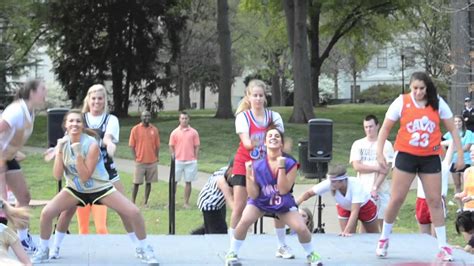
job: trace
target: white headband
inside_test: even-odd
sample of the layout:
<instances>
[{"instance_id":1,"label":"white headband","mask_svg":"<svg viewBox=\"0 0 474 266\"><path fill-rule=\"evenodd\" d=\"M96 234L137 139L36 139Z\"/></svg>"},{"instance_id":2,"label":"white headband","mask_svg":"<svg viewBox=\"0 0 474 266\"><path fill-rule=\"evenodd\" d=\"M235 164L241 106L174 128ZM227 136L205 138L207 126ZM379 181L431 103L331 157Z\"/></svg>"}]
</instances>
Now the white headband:
<instances>
[{"instance_id":1,"label":"white headband","mask_svg":"<svg viewBox=\"0 0 474 266\"><path fill-rule=\"evenodd\" d=\"M333 176L327 175L327 177L328 179L336 181L337 180L343 180L348 178L347 174L345 173L342 174L337 176Z\"/></svg>"}]
</instances>

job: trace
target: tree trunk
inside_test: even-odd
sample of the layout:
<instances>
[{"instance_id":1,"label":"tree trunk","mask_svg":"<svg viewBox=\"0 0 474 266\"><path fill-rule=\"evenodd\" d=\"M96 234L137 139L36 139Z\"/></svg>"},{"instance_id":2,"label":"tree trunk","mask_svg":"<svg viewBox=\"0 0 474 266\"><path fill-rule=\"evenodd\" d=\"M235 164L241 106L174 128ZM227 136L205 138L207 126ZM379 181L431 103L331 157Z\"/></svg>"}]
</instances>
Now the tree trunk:
<instances>
[{"instance_id":1,"label":"tree trunk","mask_svg":"<svg viewBox=\"0 0 474 266\"><path fill-rule=\"evenodd\" d=\"M286 106L286 104L288 96L286 86L286 78L283 74L281 79L282 79L280 88L281 90L281 101L280 105L282 106Z\"/></svg>"},{"instance_id":2,"label":"tree trunk","mask_svg":"<svg viewBox=\"0 0 474 266\"><path fill-rule=\"evenodd\" d=\"M338 68L338 64L336 62L336 66L334 70L334 83L335 81L334 90L334 98L337 99L339 98L338 91L338 72L339 72Z\"/></svg>"},{"instance_id":3,"label":"tree trunk","mask_svg":"<svg viewBox=\"0 0 474 266\"><path fill-rule=\"evenodd\" d=\"M7 92L7 81L6 72L4 69L4 67L6 66L2 65L0 67L0 107L2 108L6 107L9 103L8 99L7 98L8 93Z\"/></svg>"},{"instance_id":4,"label":"tree trunk","mask_svg":"<svg viewBox=\"0 0 474 266\"><path fill-rule=\"evenodd\" d=\"M318 1L310 1L310 18L309 16L310 24L309 34L310 44L310 54L311 76L311 80L312 98L313 106L320 106L319 87L319 78L321 70L319 43L319 24L321 8L321 3Z\"/></svg>"},{"instance_id":5,"label":"tree trunk","mask_svg":"<svg viewBox=\"0 0 474 266\"><path fill-rule=\"evenodd\" d=\"M280 91L281 93L280 86L280 77L278 73L278 71L275 71L272 76L272 106L281 106L281 96Z\"/></svg>"},{"instance_id":6,"label":"tree trunk","mask_svg":"<svg viewBox=\"0 0 474 266\"><path fill-rule=\"evenodd\" d=\"M229 27L228 10L229 9L227 0L217 0L217 18L218 40L219 45L220 73L218 104L217 111L215 117L218 118L233 118L234 116L232 111L231 98L232 75L231 46L231 39Z\"/></svg>"},{"instance_id":7,"label":"tree trunk","mask_svg":"<svg viewBox=\"0 0 474 266\"><path fill-rule=\"evenodd\" d=\"M123 74L122 69L118 66L119 64L115 62L117 60L113 59L111 63L112 76L113 100L113 106L114 108L112 112L117 116L120 117L126 117L128 113L127 110L123 110Z\"/></svg>"},{"instance_id":8,"label":"tree trunk","mask_svg":"<svg viewBox=\"0 0 474 266\"><path fill-rule=\"evenodd\" d=\"M291 22L289 18L293 16L292 14L294 11L294 24L288 24L287 27L290 28L294 27L294 39L289 39L290 43L290 47L293 46L293 65L294 87L294 101L293 112L290 118L290 122L297 123L307 123L309 119L315 118L312 102L311 91L310 63L308 58L307 35L307 30L306 21L308 4L306 0L293 0L295 1L284 1L285 14L287 18L287 22ZM289 4L292 2L293 5Z\"/></svg>"},{"instance_id":9,"label":"tree trunk","mask_svg":"<svg viewBox=\"0 0 474 266\"><path fill-rule=\"evenodd\" d=\"M454 114L461 114L463 107L463 100L468 93L469 84L470 80L469 76L471 71L469 64L469 38L467 31L459 29L469 29L469 23L468 12L466 8L466 1L460 0L451 0L451 8L458 11L451 14L451 60L455 67L451 82L451 88L449 96L449 103Z\"/></svg>"},{"instance_id":10,"label":"tree trunk","mask_svg":"<svg viewBox=\"0 0 474 266\"><path fill-rule=\"evenodd\" d=\"M294 48L294 44L295 24L295 11L294 4L293 0L282 0L282 6L284 7L287 29L287 35L288 37L291 54L293 55Z\"/></svg>"},{"instance_id":11,"label":"tree trunk","mask_svg":"<svg viewBox=\"0 0 474 266\"><path fill-rule=\"evenodd\" d=\"M352 86L351 101L352 103L356 103L357 101L357 72L355 71L353 71L352 74L353 85Z\"/></svg>"},{"instance_id":12,"label":"tree trunk","mask_svg":"<svg viewBox=\"0 0 474 266\"><path fill-rule=\"evenodd\" d=\"M178 110L181 111L185 110L184 95L184 79L182 75L180 74L178 74L178 85L177 83L178 89L177 87L179 96L178 100L179 104L178 106ZM178 69L178 73L180 73L179 71Z\"/></svg>"},{"instance_id":13,"label":"tree trunk","mask_svg":"<svg viewBox=\"0 0 474 266\"><path fill-rule=\"evenodd\" d=\"M201 83L200 86L200 104L199 109L203 110L205 109L206 87L205 83Z\"/></svg>"},{"instance_id":14,"label":"tree trunk","mask_svg":"<svg viewBox=\"0 0 474 266\"><path fill-rule=\"evenodd\" d=\"M184 109L183 110L192 108L191 107L190 96L190 82L188 76L184 75L183 78L182 89L182 93L183 105Z\"/></svg>"}]
</instances>

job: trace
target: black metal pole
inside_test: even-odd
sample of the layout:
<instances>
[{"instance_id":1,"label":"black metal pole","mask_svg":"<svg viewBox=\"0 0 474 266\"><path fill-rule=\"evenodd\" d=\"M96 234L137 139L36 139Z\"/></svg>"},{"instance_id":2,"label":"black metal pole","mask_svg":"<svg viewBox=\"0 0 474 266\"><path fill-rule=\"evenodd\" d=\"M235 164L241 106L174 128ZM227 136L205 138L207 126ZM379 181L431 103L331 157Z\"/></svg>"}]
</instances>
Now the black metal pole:
<instances>
[{"instance_id":1,"label":"black metal pole","mask_svg":"<svg viewBox=\"0 0 474 266\"><path fill-rule=\"evenodd\" d=\"M314 231L314 233L325 233L325 228L324 230L325 223L322 223L322 211L325 206L326 205L322 203L322 198L319 194L318 196L318 216L317 227Z\"/></svg>"},{"instance_id":2,"label":"black metal pole","mask_svg":"<svg viewBox=\"0 0 474 266\"><path fill-rule=\"evenodd\" d=\"M175 161L173 157L171 157L170 177L169 180L169 234L174 236L175 232L175 181Z\"/></svg>"},{"instance_id":3,"label":"black metal pole","mask_svg":"<svg viewBox=\"0 0 474 266\"><path fill-rule=\"evenodd\" d=\"M318 214L317 227L314 231L314 233L325 233L325 228L324 230L325 223L322 222L322 213L325 206L324 202L323 204L321 195L318 195ZM316 165L316 176L320 183L322 180L326 178L326 175L328 171L328 163L326 162L317 162Z\"/></svg>"}]
</instances>

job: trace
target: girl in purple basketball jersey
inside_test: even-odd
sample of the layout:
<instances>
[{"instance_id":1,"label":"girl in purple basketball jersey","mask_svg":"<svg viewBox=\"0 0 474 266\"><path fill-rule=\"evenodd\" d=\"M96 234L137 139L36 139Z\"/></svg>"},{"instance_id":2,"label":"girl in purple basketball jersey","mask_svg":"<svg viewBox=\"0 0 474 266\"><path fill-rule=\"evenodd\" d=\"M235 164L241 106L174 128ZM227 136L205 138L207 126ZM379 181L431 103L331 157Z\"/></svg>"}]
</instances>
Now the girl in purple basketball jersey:
<instances>
[{"instance_id":1,"label":"girl in purple basketball jersey","mask_svg":"<svg viewBox=\"0 0 474 266\"><path fill-rule=\"evenodd\" d=\"M267 212L276 214L280 220L281 220L297 233L299 240L307 254L307 260L310 265L322 265L320 257L314 250L311 240L311 234L306 226L304 221L299 213L291 191L295 181L297 168L297 163L294 159L284 155L282 150L284 143L283 134L277 128L272 128L267 131L265 137L265 143L267 151L267 155L263 158L259 160L246 162L246 186L249 198L246 206L243 212L242 217L234 231L234 235L231 240L231 245L229 251L226 256L226 264L234 264L238 263L238 253L242 244L245 239L248 228Z\"/></svg>"}]
</instances>

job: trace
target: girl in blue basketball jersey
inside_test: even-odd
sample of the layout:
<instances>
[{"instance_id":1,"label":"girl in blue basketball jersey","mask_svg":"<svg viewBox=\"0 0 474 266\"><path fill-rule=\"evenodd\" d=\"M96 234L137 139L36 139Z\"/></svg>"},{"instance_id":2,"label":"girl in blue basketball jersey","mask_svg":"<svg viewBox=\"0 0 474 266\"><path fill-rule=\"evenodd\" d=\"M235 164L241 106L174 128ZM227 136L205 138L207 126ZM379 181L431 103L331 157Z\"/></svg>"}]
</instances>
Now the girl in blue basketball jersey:
<instances>
[{"instance_id":1,"label":"girl in blue basketball jersey","mask_svg":"<svg viewBox=\"0 0 474 266\"><path fill-rule=\"evenodd\" d=\"M238 261L238 253L242 244L245 239L248 228L267 212L276 214L280 220L286 224L297 233L299 240L306 252L308 263L312 265L321 265L320 257L314 250L311 240L311 234L306 226L304 221L299 213L291 191L295 181L297 168L297 162L289 156L284 154L282 150L284 145L283 134L279 129L274 128L267 131L265 137L265 144L267 149L267 153L265 157L259 160L246 162L246 186L249 197L247 204L243 212L242 217L234 231L234 235L231 240L231 245L229 251L226 256L226 264L232 264Z\"/></svg>"}]
</instances>

